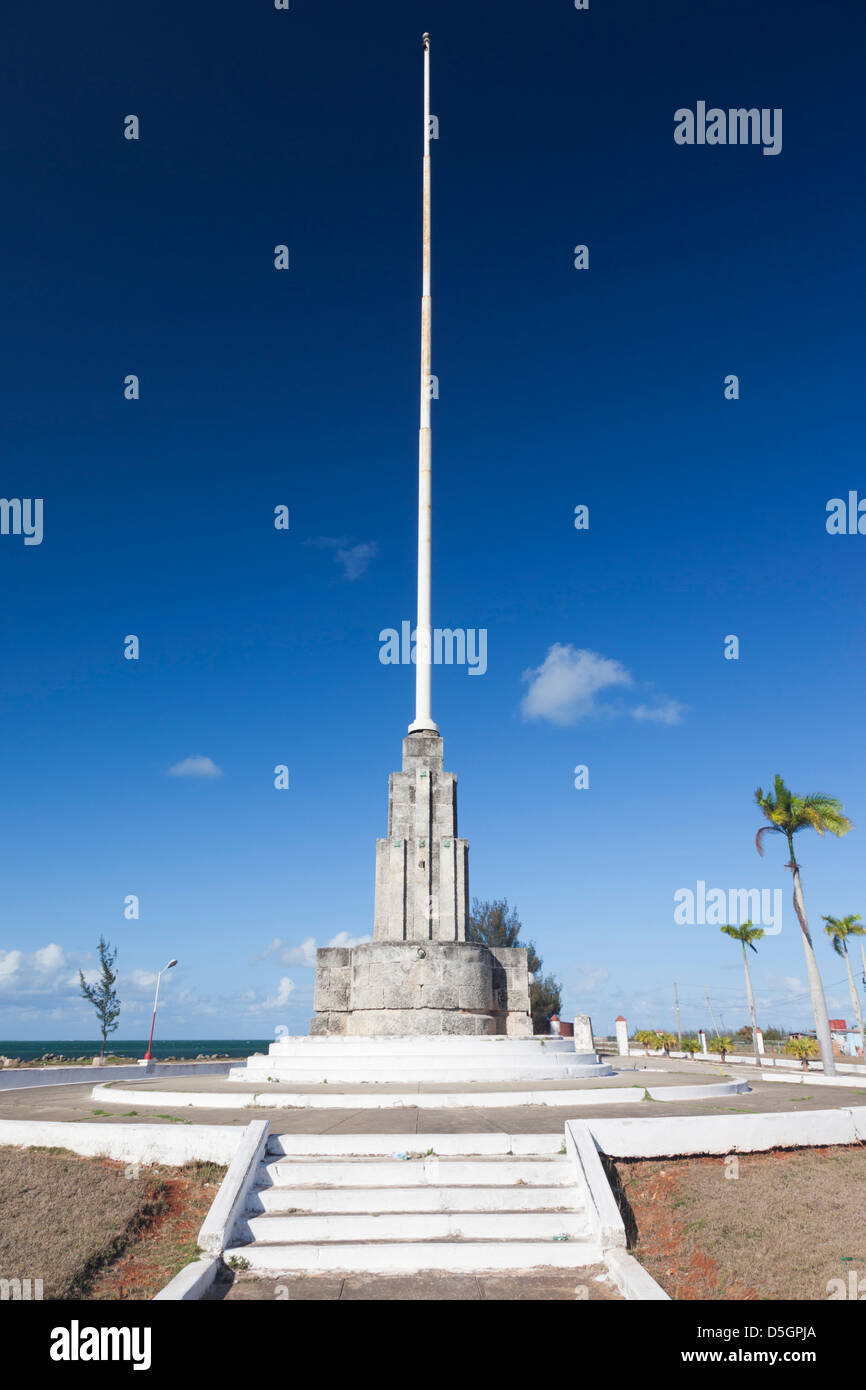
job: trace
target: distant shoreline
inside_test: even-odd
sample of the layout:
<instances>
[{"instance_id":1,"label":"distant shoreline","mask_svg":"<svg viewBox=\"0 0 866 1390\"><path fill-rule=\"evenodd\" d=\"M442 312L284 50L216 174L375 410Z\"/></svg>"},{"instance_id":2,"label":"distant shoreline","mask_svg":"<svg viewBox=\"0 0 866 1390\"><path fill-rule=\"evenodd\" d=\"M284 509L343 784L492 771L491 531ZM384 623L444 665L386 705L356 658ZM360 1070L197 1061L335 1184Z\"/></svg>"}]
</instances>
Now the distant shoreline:
<instances>
[{"instance_id":1,"label":"distant shoreline","mask_svg":"<svg viewBox=\"0 0 866 1390\"><path fill-rule=\"evenodd\" d=\"M0 1040L0 1068L28 1066L36 1067L88 1065L101 1053L100 1039L48 1040ZM249 1038L234 1039L219 1038L215 1039L168 1039L152 1044L152 1058L156 1063L243 1060L254 1052L266 1052L273 1039ZM143 1059L148 1046L145 1039L109 1041L104 1061L106 1065L126 1065Z\"/></svg>"}]
</instances>

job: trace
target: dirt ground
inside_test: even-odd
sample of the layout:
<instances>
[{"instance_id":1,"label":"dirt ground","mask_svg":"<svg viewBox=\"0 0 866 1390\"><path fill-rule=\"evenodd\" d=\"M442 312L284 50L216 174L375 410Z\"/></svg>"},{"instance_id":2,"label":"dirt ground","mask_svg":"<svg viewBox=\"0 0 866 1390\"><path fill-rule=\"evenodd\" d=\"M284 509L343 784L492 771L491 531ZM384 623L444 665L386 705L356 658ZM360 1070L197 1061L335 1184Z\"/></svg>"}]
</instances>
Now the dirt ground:
<instances>
[{"instance_id":1,"label":"dirt ground","mask_svg":"<svg viewBox=\"0 0 866 1390\"><path fill-rule=\"evenodd\" d=\"M36 1297L34 1280L41 1280L44 1300L150 1298L195 1254L197 1232L225 1171L215 1165L192 1164L183 1169L156 1169L99 1158L84 1158L65 1150L1 1148L0 1153L0 1188L3 1220L0 1229L0 1279L30 1280Z\"/></svg>"},{"instance_id":2,"label":"dirt ground","mask_svg":"<svg viewBox=\"0 0 866 1390\"><path fill-rule=\"evenodd\" d=\"M680 1300L819 1300L850 1296L851 1272L864 1281L861 1292L866 1295L866 1145L667 1160L616 1161L608 1167L613 1181L617 1181L632 1252L672 1298Z\"/></svg>"}]
</instances>

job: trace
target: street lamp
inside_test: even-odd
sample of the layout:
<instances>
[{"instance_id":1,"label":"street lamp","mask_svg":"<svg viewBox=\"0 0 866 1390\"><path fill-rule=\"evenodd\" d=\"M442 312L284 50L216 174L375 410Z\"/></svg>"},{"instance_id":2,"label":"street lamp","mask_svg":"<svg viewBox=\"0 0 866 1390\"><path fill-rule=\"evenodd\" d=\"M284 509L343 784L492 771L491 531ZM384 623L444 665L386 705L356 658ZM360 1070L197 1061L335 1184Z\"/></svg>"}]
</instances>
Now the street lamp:
<instances>
[{"instance_id":1,"label":"street lamp","mask_svg":"<svg viewBox=\"0 0 866 1390\"><path fill-rule=\"evenodd\" d=\"M146 1062L151 1060L151 1052L153 1035L155 1023L161 975L166 971L174 967L178 963L176 959L172 959L157 975L156 988L154 1003L153 1015L147 1051L144 1060Z\"/></svg>"}]
</instances>

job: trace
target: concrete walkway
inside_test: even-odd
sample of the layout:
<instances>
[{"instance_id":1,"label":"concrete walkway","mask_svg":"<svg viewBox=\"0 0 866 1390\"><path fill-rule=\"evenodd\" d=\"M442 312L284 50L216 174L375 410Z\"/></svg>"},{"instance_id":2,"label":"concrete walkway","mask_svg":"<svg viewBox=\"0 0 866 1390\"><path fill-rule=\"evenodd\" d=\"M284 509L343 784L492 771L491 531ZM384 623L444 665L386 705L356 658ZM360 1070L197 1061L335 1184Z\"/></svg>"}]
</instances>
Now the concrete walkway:
<instances>
[{"instance_id":1,"label":"concrete walkway","mask_svg":"<svg viewBox=\"0 0 866 1390\"><path fill-rule=\"evenodd\" d=\"M234 1275L232 1282L216 1282L205 1295L203 1301L519 1301L625 1301L603 1266L595 1265L568 1272L558 1269L509 1272L477 1275L427 1273L392 1277L382 1275L312 1276L285 1275L263 1278L244 1273Z\"/></svg>"},{"instance_id":2,"label":"concrete walkway","mask_svg":"<svg viewBox=\"0 0 866 1390\"><path fill-rule=\"evenodd\" d=\"M128 1100L109 1110L107 1102L92 1100L92 1084L58 1086L0 1093L0 1117L11 1119L82 1121L105 1123L164 1124L168 1122L244 1126L252 1119L269 1118L271 1133L321 1134L330 1133L385 1133L389 1134L487 1132L528 1133L561 1133L566 1118L626 1118L720 1114L773 1113L804 1109L830 1109L864 1103L858 1089L827 1086L789 1085L752 1079L749 1093L698 1101L649 1101L599 1106L504 1106L493 1109L467 1108L441 1110L433 1108L300 1110L178 1108L164 1111L145 1107L138 1111ZM650 1059L648 1068L632 1057L618 1076L578 1082L578 1088L645 1085L657 1086L719 1081L727 1074L721 1067ZM245 1087L216 1077L204 1077L188 1083L182 1077L171 1081L172 1090L190 1083L198 1088ZM140 1088L166 1089L166 1079L133 1083ZM561 1087L563 1082L549 1082L548 1086ZM453 1093L455 1084L445 1084Z\"/></svg>"}]
</instances>

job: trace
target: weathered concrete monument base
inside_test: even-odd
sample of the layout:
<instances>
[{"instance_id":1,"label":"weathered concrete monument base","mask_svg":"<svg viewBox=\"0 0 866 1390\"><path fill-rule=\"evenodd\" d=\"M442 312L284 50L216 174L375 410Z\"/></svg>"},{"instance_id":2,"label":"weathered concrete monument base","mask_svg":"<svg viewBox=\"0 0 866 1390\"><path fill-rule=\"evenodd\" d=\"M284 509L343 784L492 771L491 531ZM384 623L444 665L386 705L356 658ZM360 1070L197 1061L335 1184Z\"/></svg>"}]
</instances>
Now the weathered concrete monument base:
<instances>
[{"instance_id":1,"label":"weathered concrete monument base","mask_svg":"<svg viewBox=\"0 0 866 1390\"><path fill-rule=\"evenodd\" d=\"M525 949L491 948L466 942L419 941L372 942L351 948L328 948L317 951L314 1009L310 1034L395 1037L457 1035L472 1037L493 1035L532 1036Z\"/></svg>"}]
</instances>

